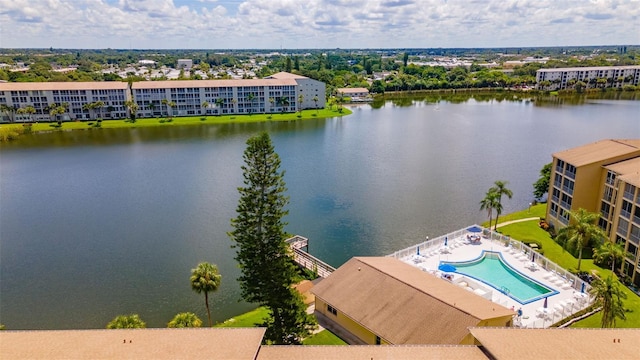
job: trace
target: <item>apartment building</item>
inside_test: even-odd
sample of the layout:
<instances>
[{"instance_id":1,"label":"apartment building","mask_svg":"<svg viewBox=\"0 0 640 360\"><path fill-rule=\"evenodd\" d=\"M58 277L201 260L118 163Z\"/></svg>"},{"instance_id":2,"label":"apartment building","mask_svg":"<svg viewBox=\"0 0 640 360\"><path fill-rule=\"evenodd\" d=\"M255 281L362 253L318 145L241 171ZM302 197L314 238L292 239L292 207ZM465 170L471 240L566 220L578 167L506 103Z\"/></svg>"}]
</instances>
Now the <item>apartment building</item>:
<instances>
[{"instance_id":1,"label":"apartment building","mask_svg":"<svg viewBox=\"0 0 640 360\"><path fill-rule=\"evenodd\" d=\"M624 140L614 140L608 139L562 151L553 154L553 160L546 216L548 222L558 228L566 226L570 221L569 212L580 208L601 214L598 223L611 240L623 245L627 253L624 263L619 266L636 286L640 286L640 258L638 250L640 246L640 139Z\"/></svg>"},{"instance_id":2,"label":"apartment building","mask_svg":"<svg viewBox=\"0 0 640 360\"><path fill-rule=\"evenodd\" d=\"M631 85L638 86L640 82L640 65L632 66L618 66L584 67L562 68L543 69L537 70L536 75L537 88L544 90L561 90L573 87L578 81L584 82L587 88L605 88L620 88L626 85ZM547 85L540 84L544 81L551 83Z\"/></svg>"},{"instance_id":3,"label":"apartment building","mask_svg":"<svg viewBox=\"0 0 640 360\"><path fill-rule=\"evenodd\" d=\"M159 81L133 83L131 88L133 99L139 105L138 117L215 115L289 112L312 108L323 108L325 103L325 83L301 76L287 73L278 73L263 79L208 80Z\"/></svg>"},{"instance_id":4,"label":"apartment building","mask_svg":"<svg viewBox=\"0 0 640 360\"><path fill-rule=\"evenodd\" d=\"M130 88L126 82L0 83L0 104L14 111L2 111L2 121L50 121L49 108L54 104L68 103L68 112L57 118L63 120L76 120L101 118L108 119L124 118L128 116L128 110L124 101L133 100L138 106L137 117L182 116L292 112L302 109L324 108L326 100L324 83L303 76L282 72L263 79L212 80L156 81L133 82ZM32 105L36 110L36 114L17 114L17 109ZM102 100L104 106L98 109L89 109L85 105Z\"/></svg>"},{"instance_id":5,"label":"apartment building","mask_svg":"<svg viewBox=\"0 0 640 360\"><path fill-rule=\"evenodd\" d=\"M0 105L5 111L0 112L0 121L6 122L13 121L19 122L36 121L50 121L54 120L50 114L50 109L56 105L67 104L66 112L55 117L59 120L71 120L94 119L98 118L111 119L126 118L127 110L124 104L130 97L127 83L123 82L36 82L18 83L6 82L0 84ZM16 110L30 106L36 110L34 114L22 114ZM87 108L86 104L102 102L102 107L93 109Z\"/></svg>"}]
</instances>

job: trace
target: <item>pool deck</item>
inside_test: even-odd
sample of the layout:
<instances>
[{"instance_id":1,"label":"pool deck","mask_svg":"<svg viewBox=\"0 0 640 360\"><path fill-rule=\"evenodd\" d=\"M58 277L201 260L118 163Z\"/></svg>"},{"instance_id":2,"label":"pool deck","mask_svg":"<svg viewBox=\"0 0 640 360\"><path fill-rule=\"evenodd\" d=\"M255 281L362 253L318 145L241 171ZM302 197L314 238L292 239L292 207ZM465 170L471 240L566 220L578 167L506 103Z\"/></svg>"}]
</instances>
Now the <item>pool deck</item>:
<instances>
[{"instance_id":1,"label":"pool deck","mask_svg":"<svg viewBox=\"0 0 640 360\"><path fill-rule=\"evenodd\" d=\"M468 240L468 236L478 235L470 232L459 231L454 234L447 235L447 247L444 246L444 236L420 245L420 255L417 254L416 246L397 252L395 256L406 263L419 268L424 271L426 276L436 276L451 282L503 306L517 310L522 309L522 316L514 318L514 326L529 328L546 328L566 317L588 306L590 301L586 293L582 293L582 281L561 270L540 255L536 254L536 262L533 266L531 249L518 242L512 241L494 240L490 238L478 236L479 240L473 241ZM526 276L539 282L558 292L547 297L547 307L544 311L544 298L523 305L506 295L501 291L477 280L471 279L456 273L445 273L438 270L439 261L468 261L478 258L483 251L501 252L503 258L510 266ZM445 279L444 275L453 275L449 279Z\"/></svg>"}]
</instances>

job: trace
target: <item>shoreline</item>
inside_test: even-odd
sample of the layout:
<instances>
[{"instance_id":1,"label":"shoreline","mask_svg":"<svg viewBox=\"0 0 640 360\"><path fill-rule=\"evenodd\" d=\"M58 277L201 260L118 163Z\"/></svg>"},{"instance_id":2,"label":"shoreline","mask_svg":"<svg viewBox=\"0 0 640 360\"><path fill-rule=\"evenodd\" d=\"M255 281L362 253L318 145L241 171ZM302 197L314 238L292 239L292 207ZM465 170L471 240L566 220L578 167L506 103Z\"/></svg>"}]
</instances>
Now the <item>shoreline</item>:
<instances>
[{"instance_id":1,"label":"shoreline","mask_svg":"<svg viewBox=\"0 0 640 360\"><path fill-rule=\"evenodd\" d=\"M247 115L222 115L175 117L140 118L133 122L127 119L103 120L99 122L95 120L87 121L71 121L63 122L59 126L57 122L31 123L8 123L0 124L0 143L7 142L14 140L25 134L31 134L48 133L58 131L94 130L107 129L170 126L217 125L221 124L244 123L300 121L315 119L323 119L348 116L353 112L344 106L341 110L332 108L326 109L309 109L293 113L279 113L267 114L263 113Z\"/></svg>"}]
</instances>

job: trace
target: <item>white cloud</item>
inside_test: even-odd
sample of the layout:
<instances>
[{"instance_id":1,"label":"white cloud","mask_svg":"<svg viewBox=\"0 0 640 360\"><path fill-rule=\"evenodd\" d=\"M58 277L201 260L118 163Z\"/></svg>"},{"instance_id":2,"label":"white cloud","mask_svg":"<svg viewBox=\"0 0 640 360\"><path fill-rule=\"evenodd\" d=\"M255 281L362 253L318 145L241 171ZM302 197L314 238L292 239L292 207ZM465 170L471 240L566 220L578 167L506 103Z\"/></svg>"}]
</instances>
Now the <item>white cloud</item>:
<instances>
[{"instance_id":1,"label":"white cloud","mask_svg":"<svg viewBox=\"0 0 640 360\"><path fill-rule=\"evenodd\" d=\"M308 48L411 47L485 47L626 44L640 44L640 2L636 0L567 1L545 0L286 0L70 0L0 0L0 47L119 48Z\"/></svg>"}]
</instances>

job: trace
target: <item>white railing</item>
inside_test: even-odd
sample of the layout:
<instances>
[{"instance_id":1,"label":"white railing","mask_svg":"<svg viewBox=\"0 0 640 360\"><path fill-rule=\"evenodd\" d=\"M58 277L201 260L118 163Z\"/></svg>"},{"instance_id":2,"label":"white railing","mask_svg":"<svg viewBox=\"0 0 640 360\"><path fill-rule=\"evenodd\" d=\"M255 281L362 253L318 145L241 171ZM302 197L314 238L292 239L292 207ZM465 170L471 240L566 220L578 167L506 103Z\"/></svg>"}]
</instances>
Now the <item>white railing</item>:
<instances>
[{"instance_id":1,"label":"white railing","mask_svg":"<svg viewBox=\"0 0 640 360\"><path fill-rule=\"evenodd\" d=\"M433 250L438 249L444 245L445 239L448 241L455 241L469 234L469 228L476 227L483 229L482 236L493 241L501 241L505 247L511 247L527 255L532 258L534 250L526 244L510 237L482 227L478 225L473 225L464 228L412 246L395 252L387 256L399 259L406 258L419 253L427 253ZM535 251L535 257L534 262L545 270L555 273L558 277L562 278L568 282L574 290L588 292L590 285L581 279ZM582 287L584 283L584 290Z\"/></svg>"}]
</instances>

